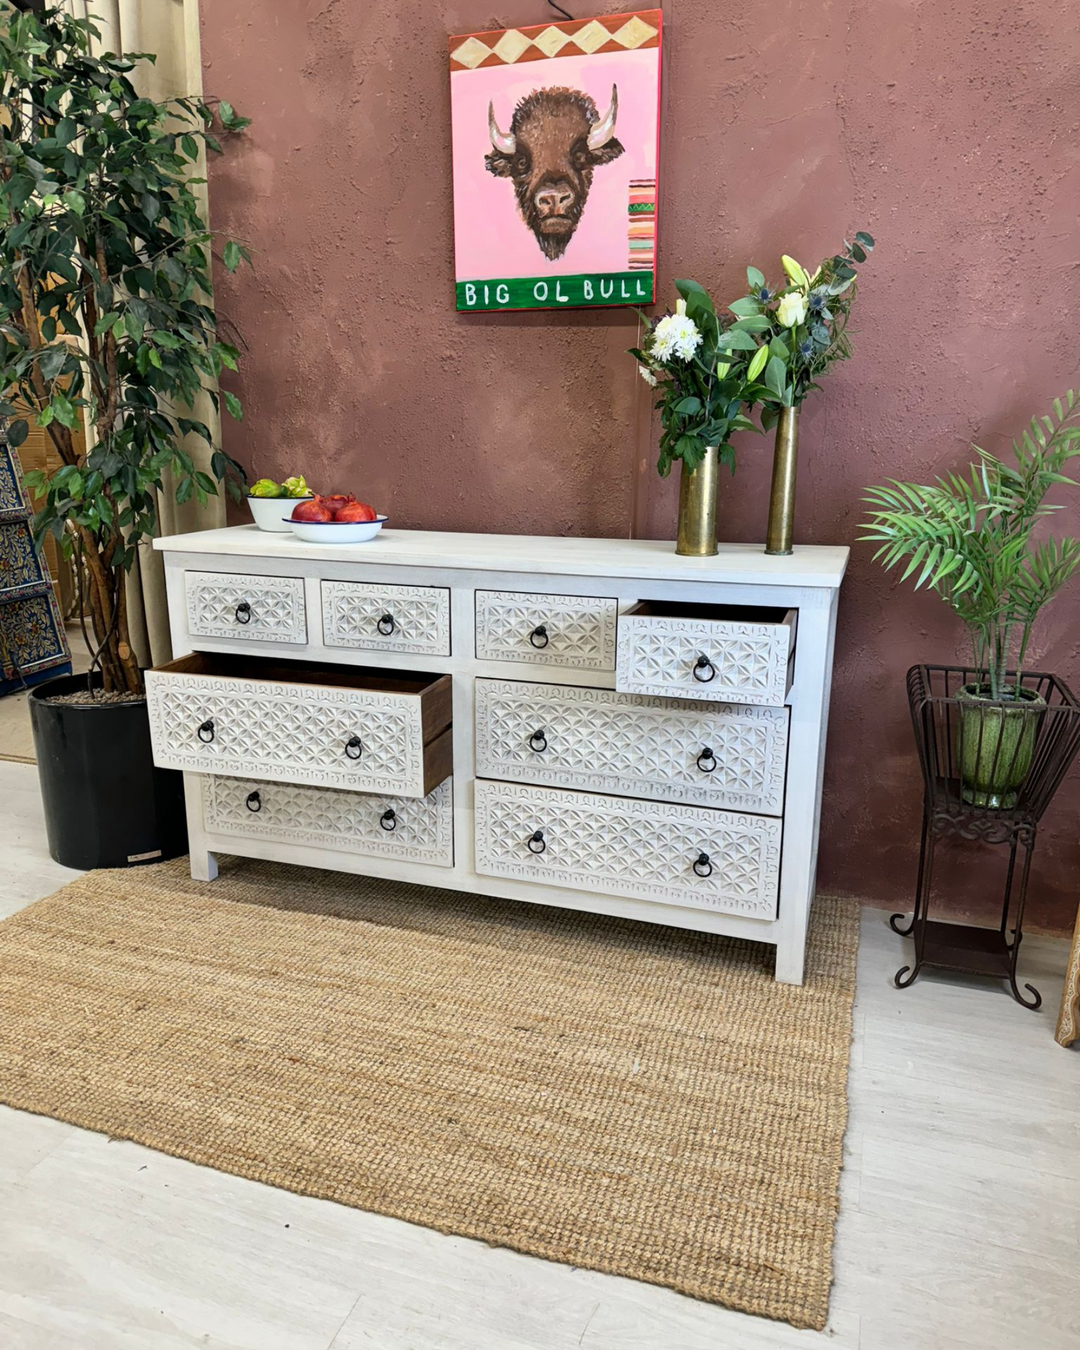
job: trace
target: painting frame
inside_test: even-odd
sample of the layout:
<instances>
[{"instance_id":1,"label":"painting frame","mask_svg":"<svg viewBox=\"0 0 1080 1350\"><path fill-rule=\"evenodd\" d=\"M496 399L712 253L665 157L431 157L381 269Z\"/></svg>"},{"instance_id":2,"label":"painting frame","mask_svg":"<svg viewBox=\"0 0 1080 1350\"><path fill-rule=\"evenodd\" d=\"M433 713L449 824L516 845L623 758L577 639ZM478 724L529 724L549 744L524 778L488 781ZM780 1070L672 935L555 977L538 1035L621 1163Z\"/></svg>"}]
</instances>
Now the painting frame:
<instances>
[{"instance_id":1,"label":"painting frame","mask_svg":"<svg viewBox=\"0 0 1080 1350\"><path fill-rule=\"evenodd\" d=\"M658 245L662 12L656 8L450 36L449 42L453 171L455 306L459 312L490 312L654 304Z\"/></svg>"}]
</instances>

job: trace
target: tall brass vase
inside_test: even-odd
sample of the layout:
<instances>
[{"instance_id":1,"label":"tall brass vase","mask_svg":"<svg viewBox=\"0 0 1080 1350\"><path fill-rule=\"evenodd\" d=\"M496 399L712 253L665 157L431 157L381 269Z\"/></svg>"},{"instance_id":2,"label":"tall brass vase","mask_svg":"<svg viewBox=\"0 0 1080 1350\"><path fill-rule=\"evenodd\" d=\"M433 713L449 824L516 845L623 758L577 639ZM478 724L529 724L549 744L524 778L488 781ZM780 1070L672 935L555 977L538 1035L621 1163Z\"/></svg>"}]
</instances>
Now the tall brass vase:
<instances>
[{"instance_id":1,"label":"tall brass vase","mask_svg":"<svg viewBox=\"0 0 1080 1350\"><path fill-rule=\"evenodd\" d=\"M708 447L704 460L694 471L688 472L686 465L682 462L676 551L677 555L699 557L717 555L716 505L719 464L719 446Z\"/></svg>"},{"instance_id":2,"label":"tall brass vase","mask_svg":"<svg viewBox=\"0 0 1080 1350\"><path fill-rule=\"evenodd\" d=\"M790 555L792 550L798 444L798 407L783 407L780 412L776 427L774 459L765 550L768 555Z\"/></svg>"}]
</instances>

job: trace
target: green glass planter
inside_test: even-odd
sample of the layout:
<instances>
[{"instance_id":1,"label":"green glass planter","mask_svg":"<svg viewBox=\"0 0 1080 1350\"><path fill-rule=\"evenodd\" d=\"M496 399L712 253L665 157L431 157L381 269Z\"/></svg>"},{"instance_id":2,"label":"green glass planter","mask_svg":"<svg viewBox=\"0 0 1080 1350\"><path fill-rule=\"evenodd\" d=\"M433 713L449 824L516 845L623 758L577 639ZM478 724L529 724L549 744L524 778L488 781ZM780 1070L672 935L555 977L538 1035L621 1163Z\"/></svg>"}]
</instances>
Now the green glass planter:
<instances>
[{"instance_id":1,"label":"green glass planter","mask_svg":"<svg viewBox=\"0 0 1080 1350\"><path fill-rule=\"evenodd\" d=\"M1030 770L1038 729L1046 702L1032 690L1021 688L1019 700L1013 702L990 699L990 685L970 683L961 687L957 694L960 705L958 733L958 756L963 800L973 805L990 809L1010 809L1017 804L1019 792Z\"/></svg>"}]
</instances>

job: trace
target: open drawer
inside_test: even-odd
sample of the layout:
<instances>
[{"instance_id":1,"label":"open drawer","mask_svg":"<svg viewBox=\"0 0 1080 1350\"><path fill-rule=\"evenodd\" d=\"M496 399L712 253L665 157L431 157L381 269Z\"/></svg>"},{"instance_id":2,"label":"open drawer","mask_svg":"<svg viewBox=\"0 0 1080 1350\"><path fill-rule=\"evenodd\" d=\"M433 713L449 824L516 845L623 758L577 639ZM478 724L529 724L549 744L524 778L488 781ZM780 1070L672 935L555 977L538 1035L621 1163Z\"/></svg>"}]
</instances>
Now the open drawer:
<instances>
[{"instance_id":1,"label":"open drawer","mask_svg":"<svg viewBox=\"0 0 1080 1350\"><path fill-rule=\"evenodd\" d=\"M199 653L146 672L147 695L154 760L159 767L424 798L452 772L451 678L425 674Z\"/></svg>"},{"instance_id":2,"label":"open drawer","mask_svg":"<svg viewBox=\"0 0 1080 1350\"><path fill-rule=\"evenodd\" d=\"M619 618L615 686L619 691L652 695L773 706L783 706L792 681L797 611L774 608L643 601Z\"/></svg>"}]
</instances>

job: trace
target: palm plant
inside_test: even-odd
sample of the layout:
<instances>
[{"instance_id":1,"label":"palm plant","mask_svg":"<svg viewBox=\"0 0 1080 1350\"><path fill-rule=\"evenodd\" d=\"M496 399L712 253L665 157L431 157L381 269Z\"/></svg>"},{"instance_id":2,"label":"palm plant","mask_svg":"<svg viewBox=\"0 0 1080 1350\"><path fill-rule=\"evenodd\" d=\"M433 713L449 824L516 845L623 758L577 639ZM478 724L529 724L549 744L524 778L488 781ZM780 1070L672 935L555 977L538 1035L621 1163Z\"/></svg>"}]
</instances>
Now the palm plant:
<instances>
[{"instance_id":1,"label":"palm plant","mask_svg":"<svg viewBox=\"0 0 1080 1350\"><path fill-rule=\"evenodd\" d=\"M1040 520L1061 508L1044 500L1054 484L1076 485L1063 471L1069 460L1080 453L1080 399L1073 389L1053 403L1053 416L1035 417L1013 446L1015 467L980 449L967 478L951 473L928 486L892 480L888 486L871 488L865 500L873 507L862 539L881 543L874 556L890 569L907 560L902 580L918 572L914 587L934 588L967 627L972 640L975 668L986 671L991 700L1020 699L1022 673L1034 623L1042 607L1051 600L1080 567L1080 539L1050 537L1033 544L1032 533ZM1015 682L1005 673L1015 657Z\"/></svg>"}]
</instances>

